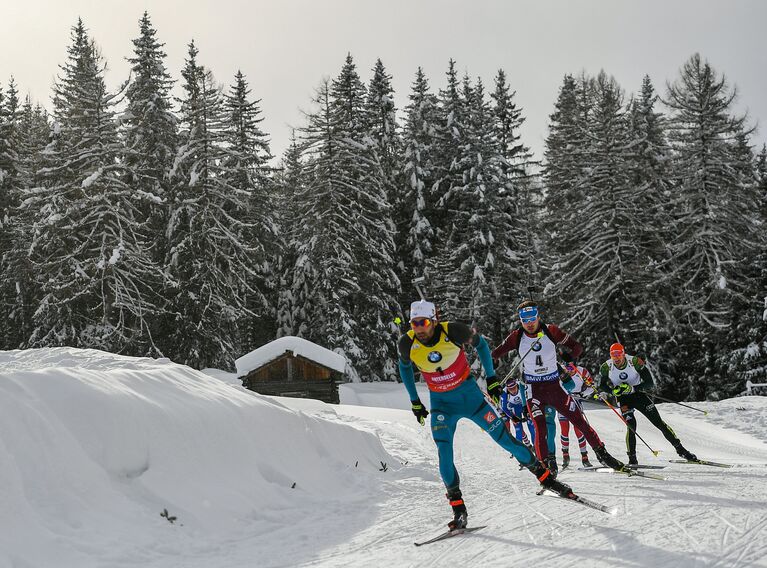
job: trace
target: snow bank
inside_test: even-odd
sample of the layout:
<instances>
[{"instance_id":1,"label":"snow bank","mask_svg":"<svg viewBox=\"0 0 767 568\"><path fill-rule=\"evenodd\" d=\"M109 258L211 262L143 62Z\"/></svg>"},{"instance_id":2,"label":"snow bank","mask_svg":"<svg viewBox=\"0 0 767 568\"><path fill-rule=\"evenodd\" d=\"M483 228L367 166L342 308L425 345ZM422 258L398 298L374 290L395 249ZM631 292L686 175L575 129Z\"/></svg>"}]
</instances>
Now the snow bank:
<instances>
[{"instance_id":1,"label":"snow bank","mask_svg":"<svg viewBox=\"0 0 767 568\"><path fill-rule=\"evenodd\" d=\"M329 505L369 500L376 492L367 476L377 476L381 461L392 461L376 436L337 422L286 408L278 402L169 361L125 357L92 350L60 348L0 353L0 567L151 565L187 550L203 566L223 565L203 556L224 549L234 534L256 540L263 528L292 530L302 520L317 521ZM165 509L178 519L173 525L159 515Z\"/></svg>"},{"instance_id":2,"label":"snow bank","mask_svg":"<svg viewBox=\"0 0 767 568\"><path fill-rule=\"evenodd\" d=\"M324 366L344 374L346 363L344 357L325 348L304 339L292 336L286 336L273 341L237 359L235 363L238 375L243 376L252 370L260 367L281 356L287 351L291 351L295 354L316 362Z\"/></svg>"}]
</instances>

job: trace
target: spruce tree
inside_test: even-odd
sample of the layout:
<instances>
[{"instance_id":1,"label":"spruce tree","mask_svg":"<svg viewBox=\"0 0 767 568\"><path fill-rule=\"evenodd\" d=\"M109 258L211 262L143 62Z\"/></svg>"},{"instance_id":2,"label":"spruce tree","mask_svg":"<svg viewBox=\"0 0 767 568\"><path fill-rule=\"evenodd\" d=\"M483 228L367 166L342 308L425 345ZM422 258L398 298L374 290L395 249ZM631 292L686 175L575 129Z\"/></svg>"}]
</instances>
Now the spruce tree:
<instances>
[{"instance_id":1,"label":"spruce tree","mask_svg":"<svg viewBox=\"0 0 767 568\"><path fill-rule=\"evenodd\" d=\"M404 149L403 181L398 187L399 198L394 199L400 246L398 250L398 270L402 284L401 306L405 308L418 296L411 280L423 276L429 277L428 265L434 250L434 230L430 220L435 214L435 201L431 189L436 180L435 168L438 120L437 98L430 90L427 78L419 66L409 97L409 104L405 107L406 116L402 141Z\"/></svg>"},{"instance_id":2,"label":"spruce tree","mask_svg":"<svg viewBox=\"0 0 767 568\"><path fill-rule=\"evenodd\" d=\"M302 159L302 152L293 130L291 134L291 143L284 155L281 167L277 169L275 200L277 233L281 244L276 268L277 308L276 322L277 328L276 335L279 337L299 334L298 323L302 318L300 311L302 306L297 300L293 289L299 243L297 239L300 224L305 221L300 218L298 198L304 191L306 176Z\"/></svg>"},{"instance_id":3,"label":"spruce tree","mask_svg":"<svg viewBox=\"0 0 767 568\"><path fill-rule=\"evenodd\" d=\"M395 186L400 182L401 144L399 136L399 128L396 117L397 111L394 102L394 90L391 84L392 78L387 72L381 60L377 59L366 95L365 111L369 125L370 134L377 145L377 151L387 194L390 203L394 204L395 192Z\"/></svg>"},{"instance_id":4,"label":"spruce tree","mask_svg":"<svg viewBox=\"0 0 767 568\"><path fill-rule=\"evenodd\" d=\"M585 200L584 177L585 152L588 138L588 113L591 107L581 108L588 97L579 92L589 87L587 81L578 81L571 75L566 75L560 88L554 111L550 116L549 131L544 150L543 180L546 187L540 225L547 227L546 238L535 257L535 268L546 283L543 295L548 311L546 317L553 319L566 316L567 312L559 283L561 272L559 262L569 255L574 254L574 244L565 240L574 214L582 207Z\"/></svg>"},{"instance_id":5,"label":"spruce tree","mask_svg":"<svg viewBox=\"0 0 767 568\"><path fill-rule=\"evenodd\" d=\"M673 242L669 211L672 189L669 168L671 153L666 134L666 117L656 109L658 98L649 76L644 76L640 91L629 104L628 112L630 145L627 164L630 170L630 182L634 188L634 214L638 232L632 236L637 248L637 259L632 265L632 281L634 290L640 293L636 303L642 309L635 314L642 317L627 317L617 337L636 351L646 357L658 384L662 386L674 379L668 372L669 362L664 346L669 341L674 324L672 317L673 290L665 278L662 267L669 256L667 243Z\"/></svg>"},{"instance_id":6,"label":"spruce tree","mask_svg":"<svg viewBox=\"0 0 767 568\"><path fill-rule=\"evenodd\" d=\"M505 217L507 225L502 232L507 244L506 251L498 262L501 281L505 282L498 291L497 315L502 334L511 326L517 305L524 296L524 285L535 284L539 276L539 269L535 260L537 256L537 246L541 240L537 230L541 213L539 187L534 170L535 164L531 150L521 142L520 129L525 120L521 110L514 101L515 92L511 92L505 73L501 68L495 78L495 89L490 95L493 100L494 131L502 176L499 192L499 207Z\"/></svg>"},{"instance_id":7,"label":"spruce tree","mask_svg":"<svg viewBox=\"0 0 767 568\"><path fill-rule=\"evenodd\" d=\"M679 395L699 399L708 396L730 396L743 386L726 372L731 342L733 306L747 300L754 283L742 268L759 252L753 229L758 224L756 184L746 187L741 183L736 138L746 132L745 117L732 115L732 104L737 92L696 53L682 67L679 78L667 87L666 103L671 109L670 139L674 149L673 174L676 184L672 206L672 222L678 237L671 245L671 257L667 264L667 275L678 296L674 314L677 322L674 359L678 362L676 390Z\"/></svg>"},{"instance_id":8,"label":"spruce tree","mask_svg":"<svg viewBox=\"0 0 767 568\"><path fill-rule=\"evenodd\" d=\"M226 147L227 123L221 92L210 71L197 63L198 50L192 41L182 73L184 97L180 100L180 144L171 174L172 183L168 196L170 212L167 230L168 250L164 265L168 281L164 293L167 315L162 323L162 351L173 360L195 367L232 368L235 357L240 355L240 324L250 315L243 292L255 293L250 282L260 276L251 257L254 251L241 237L251 228L247 219L252 189L233 187L225 165L231 156Z\"/></svg>"},{"instance_id":9,"label":"spruce tree","mask_svg":"<svg viewBox=\"0 0 767 568\"><path fill-rule=\"evenodd\" d=\"M144 12L139 24L139 36L133 40L134 54L128 60L132 66L131 80L125 92L127 106L122 118L122 132L125 148L124 160L127 167L127 181L143 200L140 204L142 218L153 235L152 258L158 263L162 262L166 254L165 227L167 223L167 205L166 200L170 184L169 173L176 155L177 137L177 127L170 96L173 82L165 66L166 54L163 50L164 45L157 40L156 31L151 22L148 13Z\"/></svg>"},{"instance_id":10,"label":"spruce tree","mask_svg":"<svg viewBox=\"0 0 767 568\"><path fill-rule=\"evenodd\" d=\"M437 246L428 262L428 272L434 276L430 287L439 306L444 312L443 317L456 317L450 310L459 304L456 293L448 279L451 270L450 257L452 253L448 240L453 232L458 205L464 202L460 195L464 185L464 147L467 142L466 129L468 103L465 99L467 85L462 85L457 76L455 61L450 59L447 74L447 85L438 93L438 126L435 147L434 174L435 182L431 189L432 198L435 205L433 218L431 220Z\"/></svg>"},{"instance_id":11,"label":"spruce tree","mask_svg":"<svg viewBox=\"0 0 767 568\"><path fill-rule=\"evenodd\" d=\"M461 164L461 154L465 136L463 131L464 127L466 106L461 97L461 84L457 77L456 62L450 59L447 74L447 83L445 88L440 90L438 96L438 108L439 112L437 133L438 137L435 146L435 165L434 170L435 182L431 189L434 201L437 205L433 222L437 242L442 243L450 231L452 212L449 205L453 193L463 187L463 172ZM446 254L443 246L436 253L437 258ZM437 265L441 262L438 258Z\"/></svg>"},{"instance_id":12,"label":"spruce tree","mask_svg":"<svg viewBox=\"0 0 767 568\"><path fill-rule=\"evenodd\" d=\"M20 110L19 105L18 92L13 78L11 78L6 96L0 85L0 257L7 252L10 247L10 230L12 210L18 202L20 168L18 150L20 144L19 133Z\"/></svg>"},{"instance_id":13,"label":"spruce tree","mask_svg":"<svg viewBox=\"0 0 767 568\"><path fill-rule=\"evenodd\" d=\"M243 350L248 351L273 339L276 333L275 321L276 311L275 268L274 260L278 255L278 250L269 162L271 155L268 138L259 125L263 120L259 106L260 100L250 100L251 91L244 75L239 70L224 100L226 119L225 150L227 155L223 163L222 177L231 188L248 200L247 224L239 238L250 250L250 262L259 277L248 280L248 286L242 288L242 295L246 297L246 307L251 314L243 323Z\"/></svg>"},{"instance_id":14,"label":"spruce tree","mask_svg":"<svg viewBox=\"0 0 767 568\"><path fill-rule=\"evenodd\" d=\"M12 322L12 315L16 293L15 288L14 266L8 263L13 246L15 231L15 210L21 198L21 169L18 151L20 144L20 113L18 93L14 82L11 78L8 88L8 92L5 96L0 85L0 266L3 270L0 279L0 317L6 322ZM4 326L0 336L0 348L13 348L18 347L17 327L12 324Z\"/></svg>"},{"instance_id":15,"label":"spruce tree","mask_svg":"<svg viewBox=\"0 0 767 568\"><path fill-rule=\"evenodd\" d=\"M104 80L104 68L97 50L80 19L72 31L67 63L61 66L62 74L54 86L54 139L46 149L42 185L22 203L22 210L35 216L29 254L42 298L33 318L34 329L27 343L31 346L69 345L132 352L136 344L143 341L154 307L149 300L147 285L155 271L145 255L135 194L125 182L125 169L119 161L121 150L117 134L114 106L116 96L107 91Z\"/></svg>"},{"instance_id":16,"label":"spruce tree","mask_svg":"<svg viewBox=\"0 0 767 568\"><path fill-rule=\"evenodd\" d=\"M499 322L494 321L497 309L500 287L506 285L497 280L496 254L502 259L508 254L505 238L510 223L504 222L499 207L499 191L503 183L500 157L494 135L492 112L487 102L481 80L474 87L466 77L462 86L464 139L458 164L463 174L460 187L453 188L449 206L453 213L444 258L445 271L443 275L446 290L443 297L448 313L463 321L472 322L485 332L500 336Z\"/></svg>"},{"instance_id":17,"label":"spruce tree","mask_svg":"<svg viewBox=\"0 0 767 568\"><path fill-rule=\"evenodd\" d=\"M636 217L633 192L626 160L629 143L622 91L614 79L601 72L595 79L583 83L587 92L581 94L581 100L589 101L591 108L581 114L589 117L586 127L588 145L580 147L579 160L583 170L568 209L559 211L558 224L557 270L550 275L550 291L565 299L567 316L561 321L584 345L589 353L598 358L606 342L618 337L631 319L633 310L639 307L634 286L637 264L643 262L632 241L642 228Z\"/></svg>"},{"instance_id":18,"label":"spruce tree","mask_svg":"<svg viewBox=\"0 0 767 568\"><path fill-rule=\"evenodd\" d=\"M13 208L9 212L4 228L9 238L9 249L2 257L2 269L0 273L0 290L8 324L5 328L4 342L7 349L21 348L31 334L33 313L40 301L40 297L29 255L33 224L37 214L36 210L20 207L27 196L34 195L34 188L40 186L43 151L49 142L50 128L47 115L40 105L33 106L28 95L19 113L16 132L17 178L16 188L19 192L12 195Z\"/></svg>"},{"instance_id":19,"label":"spruce tree","mask_svg":"<svg viewBox=\"0 0 767 568\"><path fill-rule=\"evenodd\" d=\"M307 153L307 183L302 199L300 218L308 221L300 230L295 289L300 302L310 294L312 303L299 324L303 327L313 324L311 334L346 357L350 364L351 374L370 379L394 378L394 329L391 322L394 314L399 312L396 297L400 283L394 271L394 228L376 143L370 136L370 118L365 109L366 90L358 75L352 57L348 56L340 74L331 83L320 88L316 99L319 109L309 116L309 124L303 132Z\"/></svg>"}]
</instances>

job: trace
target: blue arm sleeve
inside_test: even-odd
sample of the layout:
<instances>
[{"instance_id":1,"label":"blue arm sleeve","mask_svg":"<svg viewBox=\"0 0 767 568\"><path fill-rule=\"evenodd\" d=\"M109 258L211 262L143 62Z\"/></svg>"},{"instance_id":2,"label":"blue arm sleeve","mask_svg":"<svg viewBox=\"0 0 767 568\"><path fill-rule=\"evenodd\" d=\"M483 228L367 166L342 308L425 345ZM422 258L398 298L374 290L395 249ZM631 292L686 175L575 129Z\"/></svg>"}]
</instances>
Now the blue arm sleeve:
<instances>
[{"instance_id":1,"label":"blue arm sleeve","mask_svg":"<svg viewBox=\"0 0 767 568\"><path fill-rule=\"evenodd\" d=\"M524 405L526 406L527 404L527 385L518 382L522 400Z\"/></svg>"},{"instance_id":2,"label":"blue arm sleeve","mask_svg":"<svg viewBox=\"0 0 767 568\"><path fill-rule=\"evenodd\" d=\"M496 376L490 349L483 336L479 336L479 343L475 346L487 379Z\"/></svg>"},{"instance_id":3,"label":"blue arm sleeve","mask_svg":"<svg viewBox=\"0 0 767 568\"><path fill-rule=\"evenodd\" d=\"M408 392L411 401L420 400L415 386L415 380L413 367L411 363L406 363L400 359L398 365L400 377Z\"/></svg>"}]
</instances>

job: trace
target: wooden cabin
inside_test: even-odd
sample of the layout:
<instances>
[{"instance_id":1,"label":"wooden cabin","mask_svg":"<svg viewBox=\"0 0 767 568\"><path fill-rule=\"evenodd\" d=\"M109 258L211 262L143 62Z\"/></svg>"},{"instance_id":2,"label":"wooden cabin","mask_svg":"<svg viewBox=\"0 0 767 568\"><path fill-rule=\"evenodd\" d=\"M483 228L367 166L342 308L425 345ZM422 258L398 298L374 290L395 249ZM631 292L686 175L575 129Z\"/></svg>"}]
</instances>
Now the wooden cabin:
<instances>
[{"instance_id":1,"label":"wooden cabin","mask_svg":"<svg viewBox=\"0 0 767 568\"><path fill-rule=\"evenodd\" d=\"M318 399L328 403L339 404L338 384L344 381L345 357L299 337L288 336L273 341L243 356L236 361L237 375L246 388L265 395Z\"/></svg>"}]
</instances>

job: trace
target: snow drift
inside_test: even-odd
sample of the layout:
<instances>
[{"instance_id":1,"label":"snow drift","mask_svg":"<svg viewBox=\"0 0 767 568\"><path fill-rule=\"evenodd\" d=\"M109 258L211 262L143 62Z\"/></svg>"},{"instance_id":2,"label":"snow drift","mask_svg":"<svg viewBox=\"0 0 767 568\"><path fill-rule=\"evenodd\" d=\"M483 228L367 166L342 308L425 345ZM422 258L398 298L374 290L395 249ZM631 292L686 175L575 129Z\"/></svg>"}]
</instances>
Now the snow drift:
<instances>
[{"instance_id":1,"label":"snow drift","mask_svg":"<svg viewBox=\"0 0 767 568\"><path fill-rule=\"evenodd\" d=\"M318 517L329 498L346 500L369 499L370 484L360 482L368 472L378 472L381 461L393 462L375 435L326 419L291 410L277 402L170 361L126 357L93 350L60 348L0 352L0 566L92 566L142 564L160 557L178 538L189 542L177 544L193 547L200 534L234 535L246 529L257 540L259 530L273 526L282 517L297 519ZM173 525L159 515L165 509L177 519Z\"/></svg>"}]
</instances>

